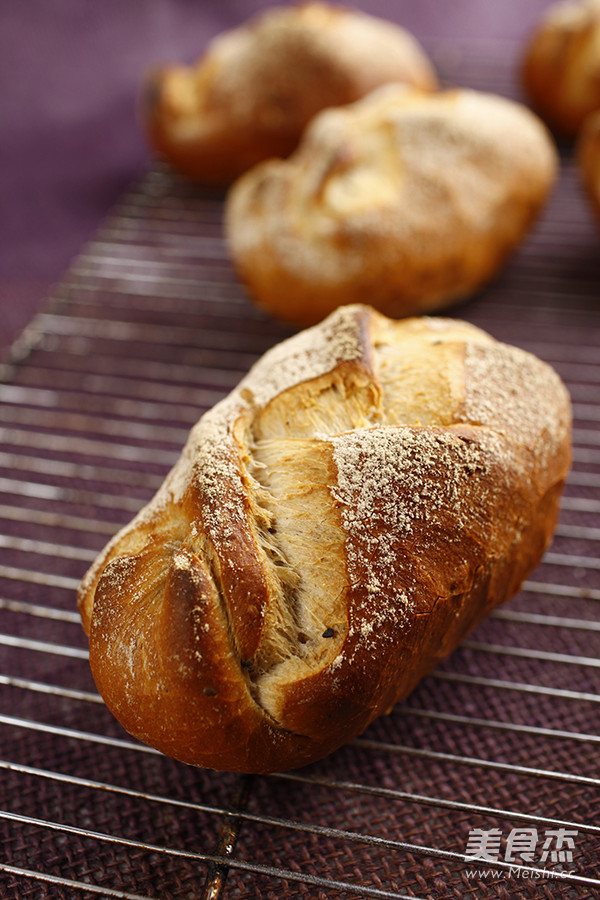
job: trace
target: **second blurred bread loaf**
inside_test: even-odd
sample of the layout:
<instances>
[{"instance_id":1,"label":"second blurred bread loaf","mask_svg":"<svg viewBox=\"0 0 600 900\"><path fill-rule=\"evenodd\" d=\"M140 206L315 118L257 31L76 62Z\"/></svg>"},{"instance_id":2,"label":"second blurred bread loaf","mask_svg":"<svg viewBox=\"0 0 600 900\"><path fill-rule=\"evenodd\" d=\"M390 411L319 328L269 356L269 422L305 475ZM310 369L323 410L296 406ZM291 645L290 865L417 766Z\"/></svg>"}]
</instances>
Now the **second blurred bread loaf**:
<instances>
[{"instance_id":1,"label":"second blurred bread loaf","mask_svg":"<svg viewBox=\"0 0 600 900\"><path fill-rule=\"evenodd\" d=\"M150 142L178 171L203 182L229 182L254 164L272 156L285 156L294 149L307 123L321 109L355 101L382 84L401 81L426 90L436 89L438 83L432 66L415 39L401 27L368 15L318 2L311 2L295 6L269 9L246 24L215 39L195 67L168 66L155 73L146 90L145 117Z\"/></svg>"}]
</instances>

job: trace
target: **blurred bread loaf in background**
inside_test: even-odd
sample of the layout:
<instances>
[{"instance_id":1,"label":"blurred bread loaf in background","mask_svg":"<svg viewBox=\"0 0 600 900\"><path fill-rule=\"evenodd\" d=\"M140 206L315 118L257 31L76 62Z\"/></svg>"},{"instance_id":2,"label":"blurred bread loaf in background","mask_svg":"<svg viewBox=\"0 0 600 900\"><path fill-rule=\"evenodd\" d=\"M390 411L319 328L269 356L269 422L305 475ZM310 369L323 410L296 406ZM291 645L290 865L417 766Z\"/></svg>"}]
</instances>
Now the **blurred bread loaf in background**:
<instances>
[{"instance_id":1,"label":"blurred bread loaf in background","mask_svg":"<svg viewBox=\"0 0 600 900\"><path fill-rule=\"evenodd\" d=\"M431 94L389 84L354 104L321 112L308 128L297 151L288 159L266 161L242 176L229 191L226 208L226 235L234 263L250 294L262 308L286 320L307 325L321 319L339 305L366 301L392 318L432 311L469 297L493 277L526 234L546 201L557 171L557 152L546 128L532 112L513 101L467 89Z\"/></svg>"},{"instance_id":2,"label":"blurred bread loaf in background","mask_svg":"<svg viewBox=\"0 0 600 900\"><path fill-rule=\"evenodd\" d=\"M350 103L389 81L407 83L424 90L435 90L438 82L432 65L415 39L399 26L360 12L313 1L296 6L270 8L245 24L214 39L195 66L168 65L153 73L144 89L143 115L150 143L178 172L205 183L227 183L260 161L273 156L285 156L294 150L307 123L323 108Z\"/></svg>"},{"instance_id":3,"label":"blurred bread loaf in background","mask_svg":"<svg viewBox=\"0 0 600 900\"><path fill-rule=\"evenodd\" d=\"M600 224L600 111L587 118L579 137L577 149L577 159L581 174L584 189Z\"/></svg>"},{"instance_id":4,"label":"blurred bread loaf in background","mask_svg":"<svg viewBox=\"0 0 600 900\"><path fill-rule=\"evenodd\" d=\"M523 81L525 90L535 109L554 130L566 136L576 136L587 115L600 108L600 0L569 0L551 6L535 31L526 49L523 67Z\"/></svg>"}]
</instances>

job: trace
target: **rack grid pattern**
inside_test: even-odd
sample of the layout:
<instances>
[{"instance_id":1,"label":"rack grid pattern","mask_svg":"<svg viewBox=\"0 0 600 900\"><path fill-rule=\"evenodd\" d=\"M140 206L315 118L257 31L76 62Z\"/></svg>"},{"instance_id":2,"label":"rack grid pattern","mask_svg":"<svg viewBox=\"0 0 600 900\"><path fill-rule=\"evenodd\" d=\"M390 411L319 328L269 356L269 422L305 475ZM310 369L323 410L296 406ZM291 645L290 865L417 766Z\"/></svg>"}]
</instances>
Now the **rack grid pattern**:
<instances>
[{"instance_id":1,"label":"rack grid pattern","mask_svg":"<svg viewBox=\"0 0 600 900\"><path fill-rule=\"evenodd\" d=\"M290 332L249 305L231 269L222 235L222 197L192 188L158 166L150 171L122 200L12 349L0 371L0 894L7 898L446 898L600 897L600 235L581 194L570 148L563 147L561 181L540 225L502 275L480 297L452 312L552 362L570 388L574 406L574 464L554 545L514 601L496 612L400 706L330 758L295 773L250 777L196 770L163 757L128 737L105 709L93 686L73 592L96 553L156 490L200 414L225 395L263 351ZM489 864L495 873L474 875L465 853L469 831L536 829L541 839L535 862ZM514 95L509 53L470 47L464 55L438 56L448 79ZM572 863L527 879L519 866L538 868L542 837L549 829L575 832Z\"/></svg>"}]
</instances>

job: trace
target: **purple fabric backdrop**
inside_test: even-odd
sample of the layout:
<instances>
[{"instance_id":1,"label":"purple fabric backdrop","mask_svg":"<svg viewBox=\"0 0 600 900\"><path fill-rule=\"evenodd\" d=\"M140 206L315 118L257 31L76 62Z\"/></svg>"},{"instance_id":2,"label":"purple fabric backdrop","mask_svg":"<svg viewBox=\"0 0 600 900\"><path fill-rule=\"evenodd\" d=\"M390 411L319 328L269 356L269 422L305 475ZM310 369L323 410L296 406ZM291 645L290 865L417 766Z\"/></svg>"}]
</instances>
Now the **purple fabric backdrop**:
<instances>
[{"instance_id":1,"label":"purple fabric backdrop","mask_svg":"<svg viewBox=\"0 0 600 900\"><path fill-rule=\"evenodd\" d=\"M0 211L0 348L10 342L42 304L51 287L125 187L145 166L148 156L136 117L136 95L142 75L156 62L194 59L211 36L244 20L250 14L271 4L260 0L226 0L212 3L199 0L105 0L100 4L81 4L80 0L7 2L0 9ZM444 38L449 44L467 38L506 40L526 34L549 1L457 0L452 4L439 0L364 0L353 5L407 25L426 45Z\"/></svg>"}]
</instances>

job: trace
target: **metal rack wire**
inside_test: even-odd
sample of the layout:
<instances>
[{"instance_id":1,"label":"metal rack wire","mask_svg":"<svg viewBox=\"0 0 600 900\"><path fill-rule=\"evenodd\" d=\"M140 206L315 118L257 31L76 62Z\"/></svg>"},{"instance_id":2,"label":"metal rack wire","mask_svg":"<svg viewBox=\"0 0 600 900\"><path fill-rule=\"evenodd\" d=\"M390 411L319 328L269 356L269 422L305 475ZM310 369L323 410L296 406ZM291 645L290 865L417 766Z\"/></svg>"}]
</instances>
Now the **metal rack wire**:
<instances>
[{"instance_id":1,"label":"metal rack wire","mask_svg":"<svg viewBox=\"0 0 600 900\"><path fill-rule=\"evenodd\" d=\"M258 355L288 332L250 307L232 272L221 235L222 198L193 189L157 167L130 191L75 262L48 305L11 349L0 382L0 770L1 896L8 898L225 898L280 897L479 898L600 896L599 750L600 579L600 237L580 193L569 147L564 149L560 184L545 219L499 280L457 314L551 361L567 382L575 404L574 464L554 545L519 596L495 614L400 707L338 753L304 771L254 778L200 771L176 763L127 737L106 710L92 684L73 594L79 579L104 542L157 488L198 416L229 390ZM523 873L541 864L499 860L490 865L496 874L474 874L465 852L468 833L477 828L503 832L519 828L575 831L572 865L550 865L544 877ZM509 55L473 49L444 63L453 80L511 93Z\"/></svg>"}]
</instances>

